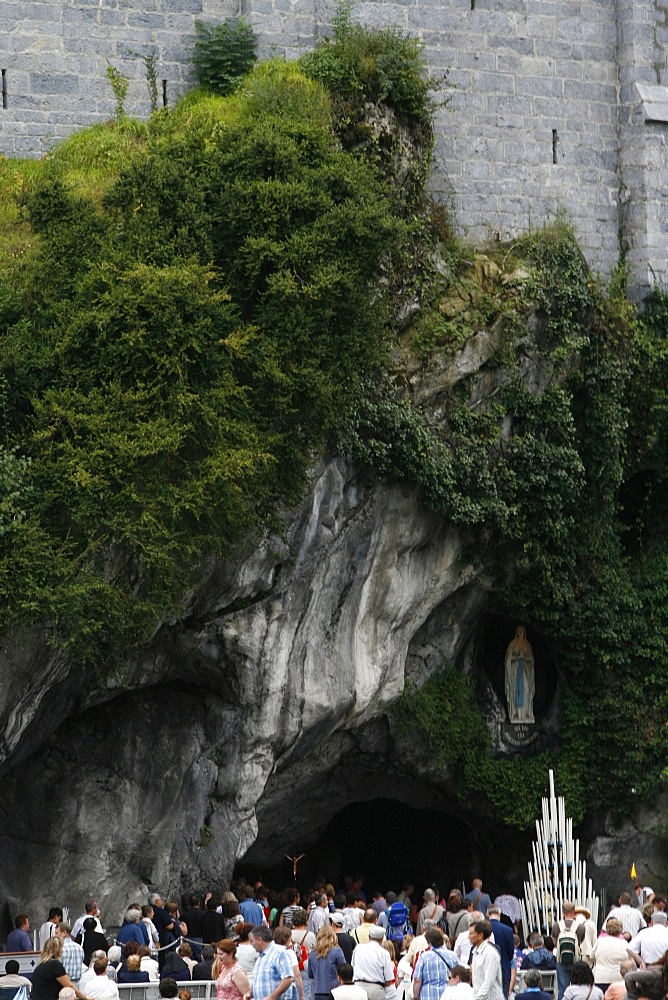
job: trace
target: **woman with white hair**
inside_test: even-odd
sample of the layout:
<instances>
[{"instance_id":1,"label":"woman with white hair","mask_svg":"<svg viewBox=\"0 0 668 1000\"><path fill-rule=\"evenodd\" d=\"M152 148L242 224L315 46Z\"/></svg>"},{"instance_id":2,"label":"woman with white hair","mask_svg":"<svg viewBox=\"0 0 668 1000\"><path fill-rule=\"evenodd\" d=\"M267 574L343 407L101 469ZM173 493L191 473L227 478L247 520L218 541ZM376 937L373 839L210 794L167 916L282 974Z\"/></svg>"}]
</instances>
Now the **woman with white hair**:
<instances>
[{"instance_id":1,"label":"woman with white hair","mask_svg":"<svg viewBox=\"0 0 668 1000\"><path fill-rule=\"evenodd\" d=\"M117 970L121 964L122 954L122 949L117 945L112 945L109 949L107 956L108 960L107 976L114 981L117 981Z\"/></svg>"},{"instance_id":2,"label":"woman with white hair","mask_svg":"<svg viewBox=\"0 0 668 1000\"><path fill-rule=\"evenodd\" d=\"M140 925L142 915L141 908L132 906L127 909L124 918L124 922L116 936L116 943L124 945L131 941L135 941L140 945L144 944L149 945L148 934L144 925Z\"/></svg>"}]
</instances>

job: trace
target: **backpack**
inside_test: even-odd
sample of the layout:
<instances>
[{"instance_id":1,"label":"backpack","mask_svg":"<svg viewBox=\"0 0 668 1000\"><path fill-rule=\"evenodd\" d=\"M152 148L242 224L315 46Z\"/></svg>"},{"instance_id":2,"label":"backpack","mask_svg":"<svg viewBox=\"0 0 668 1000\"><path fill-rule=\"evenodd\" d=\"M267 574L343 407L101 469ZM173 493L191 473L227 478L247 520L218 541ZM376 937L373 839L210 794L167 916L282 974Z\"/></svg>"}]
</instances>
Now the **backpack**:
<instances>
[{"instance_id":1,"label":"backpack","mask_svg":"<svg viewBox=\"0 0 668 1000\"><path fill-rule=\"evenodd\" d=\"M302 939L301 943L293 940L293 949L297 957L299 970L303 971L307 963L308 958L308 954Z\"/></svg>"},{"instance_id":2,"label":"backpack","mask_svg":"<svg viewBox=\"0 0 668 1000\"><path fill-rule=\"evenodd\" d=\"M580 958L580 950L576 932L576 924L572 922L570 928L566 928L565 920L558 921L559 933L557 940L556 955L556 961L562 965L571 966Z\"/></svg>"},{"instance_id":3,"label":"backpack","mask_svg":"<svg viewBox=\"0 0 668 1000\"><path fill-rule=\"evenodd\" d=\"M405 933L407 932L408 914L408 910L404 904L400 902L394 902L387 911L387 924L386 937L392 941L397 940L402 941Z\"/></svg>"}]
</instances>

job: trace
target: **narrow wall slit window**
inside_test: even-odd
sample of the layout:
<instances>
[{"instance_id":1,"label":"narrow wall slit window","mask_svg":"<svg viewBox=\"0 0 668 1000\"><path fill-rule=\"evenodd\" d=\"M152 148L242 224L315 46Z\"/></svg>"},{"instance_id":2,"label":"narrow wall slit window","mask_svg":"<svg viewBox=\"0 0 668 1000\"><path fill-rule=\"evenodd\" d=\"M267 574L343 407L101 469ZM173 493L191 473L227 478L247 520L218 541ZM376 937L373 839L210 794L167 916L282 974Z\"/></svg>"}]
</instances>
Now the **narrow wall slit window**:
<instances>
[{"instance_id":1,"label":"narrow wall slit window","mask_svg":"<svg viewBox=\"0 0 668 1000\"><path fill-rule=\"evenodd\" d=\"M162 83L162 94L163 106L166 108L168 105L167 84L167 80L163 78Z\"/></svg>"},{"instance_id":2,"label":"narrow wall slit window","mask_svg":"<svg viewBox=\"0 0 668 1000\"><path fill-rule=\"evenodd\" d=\"M558 137L558 132L555 128L552 131L552 163L557 165L558 161L557 155Z\"/></svg>"},{"instance_id":3,"label":"narrow wall slit window","mask_svg":"<svg viewBox=\"0 0 668 1000\"><path fill-rule=\"evenodd\" d=\"M7 99L7 70L3 68L1 72L2 72L2 108L6 110L8 106Z\"/></svg>"}]
</instances>

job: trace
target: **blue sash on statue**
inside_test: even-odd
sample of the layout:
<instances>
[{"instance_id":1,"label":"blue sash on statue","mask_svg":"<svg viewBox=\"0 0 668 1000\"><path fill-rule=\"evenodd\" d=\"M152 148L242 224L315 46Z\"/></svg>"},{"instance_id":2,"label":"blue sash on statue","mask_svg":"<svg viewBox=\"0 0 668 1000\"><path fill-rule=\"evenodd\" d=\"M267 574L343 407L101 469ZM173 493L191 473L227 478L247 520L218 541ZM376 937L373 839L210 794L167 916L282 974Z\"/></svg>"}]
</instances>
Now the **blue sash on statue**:
<instances>
[{"instance_id":1,"label":"blue sash on statue","mask_svg":"<svg viewBox=\"0 0 668 1000\"><path fill-rule=\"evenodd\" d=\"M524 660L522 655L520 654L517 663L515 681L515 689L514 698L516 707L522 707L524 702Z\"/></svg>"}]
</instances>

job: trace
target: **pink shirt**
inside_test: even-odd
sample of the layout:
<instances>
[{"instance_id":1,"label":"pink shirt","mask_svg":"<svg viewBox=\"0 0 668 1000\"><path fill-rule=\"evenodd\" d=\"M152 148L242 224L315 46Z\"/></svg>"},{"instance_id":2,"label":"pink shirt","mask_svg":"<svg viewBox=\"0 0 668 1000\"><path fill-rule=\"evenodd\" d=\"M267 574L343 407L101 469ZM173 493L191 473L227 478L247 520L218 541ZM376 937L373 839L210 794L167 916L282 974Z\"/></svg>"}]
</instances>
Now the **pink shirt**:
<instances>
[{"instance_id":1,"label":"pink shirt","mask_svg":"<svg viewBox=\"0 0 668 1000\"><path fill-rule=\"evenodd\" d=\"M227 969L223 969L216 982L216 992L217 1000L240 1000L241 994L233 980L234 975L241 970L241 966L236 962Z\"/></svg>"}]
</instances>

